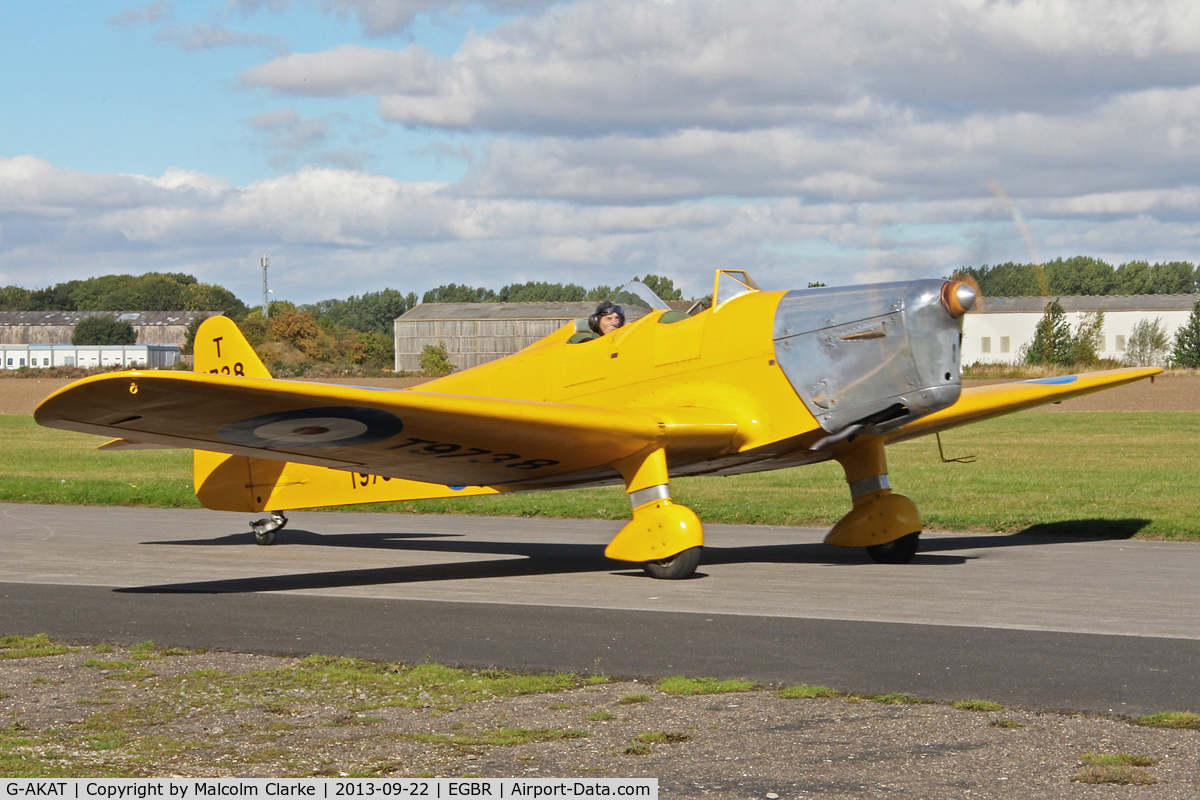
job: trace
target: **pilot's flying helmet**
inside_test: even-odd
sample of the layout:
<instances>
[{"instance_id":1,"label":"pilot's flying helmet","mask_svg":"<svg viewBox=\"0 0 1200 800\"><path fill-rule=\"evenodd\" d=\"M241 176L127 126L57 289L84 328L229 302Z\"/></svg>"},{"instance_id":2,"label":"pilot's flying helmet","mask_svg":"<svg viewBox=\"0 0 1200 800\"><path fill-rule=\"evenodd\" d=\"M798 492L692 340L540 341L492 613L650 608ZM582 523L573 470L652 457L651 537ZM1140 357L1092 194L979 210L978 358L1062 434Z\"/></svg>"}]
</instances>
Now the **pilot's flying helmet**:
<instances>
[{"instance_id":1,"label":"pilot's flying helmet","mask_svg":"<svg viewBox=\"0 0 1200 800\"><path fill-rule=\"evenodd\" d=\"M589 316L588 323L591 330L597 334L601 334L600 325L600 319L605 316L615 313L618 315L619 322L618 327L622 327L625 323L625 316L622 307L609 301L604 301L598 305L594 313Z\"/></svg>"}]
</instances>

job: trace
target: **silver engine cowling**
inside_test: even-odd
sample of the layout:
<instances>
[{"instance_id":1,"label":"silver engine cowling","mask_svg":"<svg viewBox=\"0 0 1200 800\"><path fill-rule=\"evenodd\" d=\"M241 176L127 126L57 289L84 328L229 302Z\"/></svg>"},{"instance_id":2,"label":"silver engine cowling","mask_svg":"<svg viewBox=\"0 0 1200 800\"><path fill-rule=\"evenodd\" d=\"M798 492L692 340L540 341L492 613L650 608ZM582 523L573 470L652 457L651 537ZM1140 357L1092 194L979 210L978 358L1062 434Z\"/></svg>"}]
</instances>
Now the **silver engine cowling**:
<instances>
[{"instance_id":1,"label":"silver engine cowling","mask_svg":"<svg viewBox=\"0 0 1200 800\"><path fill-rule=\"evenodd\" d=\"M864 286L820 288L788 292L778 305L773 332L777 360L791 384L823 429L832 434L850 429L883 432L954 404L961 393L961 316L974 305L976 293L963 282L938 280L921 280Z\"/></svg>"}]
</instances>

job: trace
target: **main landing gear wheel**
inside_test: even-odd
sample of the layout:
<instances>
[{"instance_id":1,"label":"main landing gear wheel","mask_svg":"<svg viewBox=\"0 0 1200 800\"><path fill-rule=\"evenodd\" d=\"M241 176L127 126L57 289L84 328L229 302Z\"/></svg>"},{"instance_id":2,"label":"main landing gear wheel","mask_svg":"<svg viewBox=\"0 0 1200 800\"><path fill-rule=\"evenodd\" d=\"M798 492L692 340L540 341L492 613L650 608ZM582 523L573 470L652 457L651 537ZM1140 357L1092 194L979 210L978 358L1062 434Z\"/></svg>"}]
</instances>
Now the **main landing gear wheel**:
<instances>
[{"instance_id":1,"label":"main landing gear wheel","mask_svg":"<svg viewBox=\"0 0 1200 800\"><path fill-rule=\"evenodd\" d=\"M281 530L287 523L287 518L283 513L273 512L271 517L258 520L250 523L257 545L270 545L274 543L277 531Z\"/></svg>"},{"instance_id":2,"label":"main landing gear wheel","mask_svg":"<svg viewBox=\"0 0 1200 800\"><path fill-rule=\"evenodd\" d=\"M650 576L658 579L677 580L686 578L693 574L699 563L702 547L691 547L669 558L644 563L644 569Z\"/></svg>"},{"instance_id":3,"label":"main landing gear wheel","mask_svg":"<svg viewBox=\"0 0 1200 800\"><path fill-rule=\"evenodd\" d=\"M886 544L874 545L865 547L869 556L875 563L890 564L902 564L909 563L915 555L918 549L920 532L914 532Z\"/></svg>"}]
</instances>

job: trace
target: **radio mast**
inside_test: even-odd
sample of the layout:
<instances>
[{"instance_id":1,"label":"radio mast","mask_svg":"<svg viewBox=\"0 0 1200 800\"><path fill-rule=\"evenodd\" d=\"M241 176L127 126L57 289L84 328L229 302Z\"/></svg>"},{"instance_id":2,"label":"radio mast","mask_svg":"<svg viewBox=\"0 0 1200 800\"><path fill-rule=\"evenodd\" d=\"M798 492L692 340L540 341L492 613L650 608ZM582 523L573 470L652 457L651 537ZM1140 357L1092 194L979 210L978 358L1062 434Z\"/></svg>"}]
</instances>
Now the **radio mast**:
<instances>
[{"instance_id":1,"label":"radio mast","mask_svg":"<svg viewBox=\"0 0 1200 800\"><path fill-rule=\"evenodd\" d=\"M268 284L268 269L270 261L269 255L263 254L261 257L262 281L263 301L263 314L264 318L269 318L269 301L268 297L269 293Z\"/></svg>"}]
</instances>

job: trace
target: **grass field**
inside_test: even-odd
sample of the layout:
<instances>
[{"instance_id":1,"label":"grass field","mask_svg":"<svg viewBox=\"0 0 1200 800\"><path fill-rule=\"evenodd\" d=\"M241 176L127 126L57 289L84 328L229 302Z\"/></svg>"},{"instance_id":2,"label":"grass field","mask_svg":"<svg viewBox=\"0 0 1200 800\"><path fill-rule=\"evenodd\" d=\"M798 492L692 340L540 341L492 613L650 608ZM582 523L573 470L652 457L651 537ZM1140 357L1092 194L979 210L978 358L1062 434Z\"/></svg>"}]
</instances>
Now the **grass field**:
<instances>
[{"instance_id":1,"label":"grass field","mask_svg":"<svg viewBox=\"0 0 1200 800\"><path fill-rule=\"evenodd\" d=\"M947 457L977 455L976 463L941 463L933 437L889 447L890 478L894 489L916 501L930 530L1033 532L1052 534L1129 536L1200 540L1200 514L1195 503L1195 488L1200 481L1200 412L1099 413L1019 414L951 431L942 437ZM0 454L0 502L199 507L191 491L191 451L97 452L102 438L41 428L25 415L0 415L0 433L6 446ZM849 509L849 496L839 466L827 464L743 476L673 480L672 497L694 509L705 522L829 526ZM620 487L358 506L355 510L617 519L629 517L629 503Z\"/></svg>"}]
</instances>

